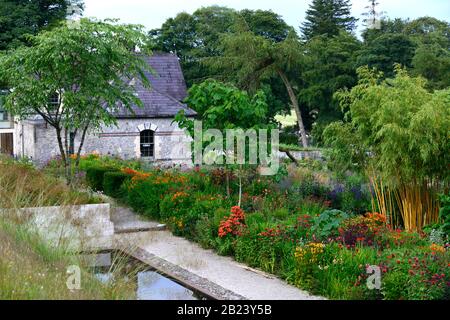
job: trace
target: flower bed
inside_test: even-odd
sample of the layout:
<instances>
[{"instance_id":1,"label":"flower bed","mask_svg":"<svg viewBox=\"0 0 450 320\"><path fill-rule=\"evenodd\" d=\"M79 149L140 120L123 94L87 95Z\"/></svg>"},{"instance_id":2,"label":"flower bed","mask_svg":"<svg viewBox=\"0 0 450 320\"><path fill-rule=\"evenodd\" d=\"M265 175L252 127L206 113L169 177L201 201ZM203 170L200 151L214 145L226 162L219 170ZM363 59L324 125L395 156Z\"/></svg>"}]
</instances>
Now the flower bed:
<instances>
[{"instance_id":1,"label":"flower bed","mask_svg":"<svg viewBox=\"0 0 450 320\"><path fill-rule=\"evenodd\" d=\"M241 207L237 207L238 198L233 183L236 179L230 174L231 184L227 186L224 171L216 170L209 172L201 170L186 172L153 170L144 172L122 167L121 172L129 176L120 187L122 199L138 212L166 223L175 234L194 240L206 248L213 248L220 254L234 256L236 260L279 276L288 282L313 293L336 299L448 299L450 284L448 235L438 230L440 226L435 226L432 236L426 233L412 233L393 228L386 224L386 217L378 213L356 214L361 209L359 199L353 200L359 210L347 212L331 208L332 202L328 196L330 189L316 187L307 179L295 181L285 188L286 180L277 182L274 178L250 177L244 187ZM381 288L368 286L372 280L367 269L380 271Z\"/></svg>"}]
</instances>

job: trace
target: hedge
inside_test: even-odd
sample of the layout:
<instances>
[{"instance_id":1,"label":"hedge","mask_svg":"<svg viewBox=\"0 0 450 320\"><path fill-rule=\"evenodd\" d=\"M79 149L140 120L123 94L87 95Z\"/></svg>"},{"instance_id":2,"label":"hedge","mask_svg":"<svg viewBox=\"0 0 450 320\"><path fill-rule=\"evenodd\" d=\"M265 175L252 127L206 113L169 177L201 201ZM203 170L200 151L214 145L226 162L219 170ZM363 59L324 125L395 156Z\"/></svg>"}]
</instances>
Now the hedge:
<instances>
[{"instance_id":1,"label":"hedge","mask_svg":"<svg viewBox=\"0 0 450 320\"><path fill-rule=\"evenodd\" d=\"M112 197L117 198L121 198L125 195L124 194L122 187L125 181L131 178L131 175L119 171L115 172L114 171L112 172L105 172L103 176L103 189L105 194Z\"/></svg>"},{"instance_id":2,"label":"hedge","mask_svg":"<svg viewBox=\"0 0 450 320\"><path fill-rule=\"evenodd\" d=\"M109 172L117 172L117 168L107 167L91 167L86 169L86 178L87 182L92 189L96 191L103 191L103 183L104 175Z\"/></svg>"}]
</instances>

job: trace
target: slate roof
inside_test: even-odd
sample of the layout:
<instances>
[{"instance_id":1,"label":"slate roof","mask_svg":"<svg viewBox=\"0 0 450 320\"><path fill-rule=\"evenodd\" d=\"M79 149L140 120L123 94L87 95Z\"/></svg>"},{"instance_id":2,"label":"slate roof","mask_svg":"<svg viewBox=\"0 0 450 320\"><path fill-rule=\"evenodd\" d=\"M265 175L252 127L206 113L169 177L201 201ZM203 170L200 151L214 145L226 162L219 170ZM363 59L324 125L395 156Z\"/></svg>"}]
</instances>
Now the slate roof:
<instances>
[{"instance_id":1,"label":"slate roof","mask_svg":"<svg viewBox=\"0 0 450 320\"><path fill-rule=\"evenodd\" d=\"M140 81L136 81L135 86L136 93L144 105L142 108L135 106L133 108L134 114L124 108L121 109L114 115L118 118L157 118L162 117L166 118L175 116L181 110L185 110L186 116L195 116L196 112L189 108L182 101L187 95L187 90L186 85L180 64L176 56L169 53L154 53L152 56L144 58L151 67L154 73L145 72L150 82L152 88L145 88Z\"/></svg>"}]
</instances>

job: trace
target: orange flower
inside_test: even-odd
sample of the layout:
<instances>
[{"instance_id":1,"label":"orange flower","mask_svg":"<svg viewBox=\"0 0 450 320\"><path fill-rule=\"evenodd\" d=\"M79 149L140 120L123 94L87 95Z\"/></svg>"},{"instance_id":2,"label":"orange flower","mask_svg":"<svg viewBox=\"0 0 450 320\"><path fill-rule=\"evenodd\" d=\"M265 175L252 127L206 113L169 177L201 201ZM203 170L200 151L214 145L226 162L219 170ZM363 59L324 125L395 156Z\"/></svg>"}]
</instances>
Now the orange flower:
<instances>
[{"instance_id":1,"label":"orange flower","mask_svg":"<svg viewBox=\"0 0 450 320\"><path fill-rule=\"evenodd\" d=\"M445 253L445 247L441 246L437 244L433 243L430 247L431 250L433 255L435 255L437 253Z\"/></svg>"},{"instance_id":2,"label":"orange flower","mask_svg":"<svg viewBox=\"0 0 450 320\"><path fill-rule=\"evenodd\" d=\"M133 175L133 176L138 174L138 172L137 171L130 168L124 168L120 171L125 174Z\"/></svg>"}]
</instances>

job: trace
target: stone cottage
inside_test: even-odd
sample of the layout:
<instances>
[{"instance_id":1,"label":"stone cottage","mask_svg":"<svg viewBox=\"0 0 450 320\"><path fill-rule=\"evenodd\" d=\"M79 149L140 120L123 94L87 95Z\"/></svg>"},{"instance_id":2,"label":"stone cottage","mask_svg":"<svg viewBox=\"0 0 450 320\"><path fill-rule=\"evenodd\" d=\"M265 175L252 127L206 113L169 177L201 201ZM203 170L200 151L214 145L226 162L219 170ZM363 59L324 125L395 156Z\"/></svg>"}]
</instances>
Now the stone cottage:
<instances>
[{"instance_id":1,"label":"stone cottage","mask_svg":"<svg viewBox=\"0 0 450 320\"><path fill-rule=\"evenodd\" d=\"M143 159L164 165L171 164L191 165L190 137L174 123L172 123L174 117L180 110L184 110L186 115L193 117L196 113L182 103L187 94L185 81L177 56L167 53L157 53L145 59L154 70L154 74L146 73L152 88L145 88L138 80L134 84L136 92L143 103L143 108L133 107L133 113L124 109L115 115L118 121L118 126L105 127L97 132L91 132L87 135L83 149L83 154L96 152L103 155L117 156L126 159ZM28 157L38 164L44 164L59 154L55 130L50 126L39 116L32 116L23 121L16 121L0 107L0 146L1 152L20 157Z\"/></svg>"}]
</instances>

